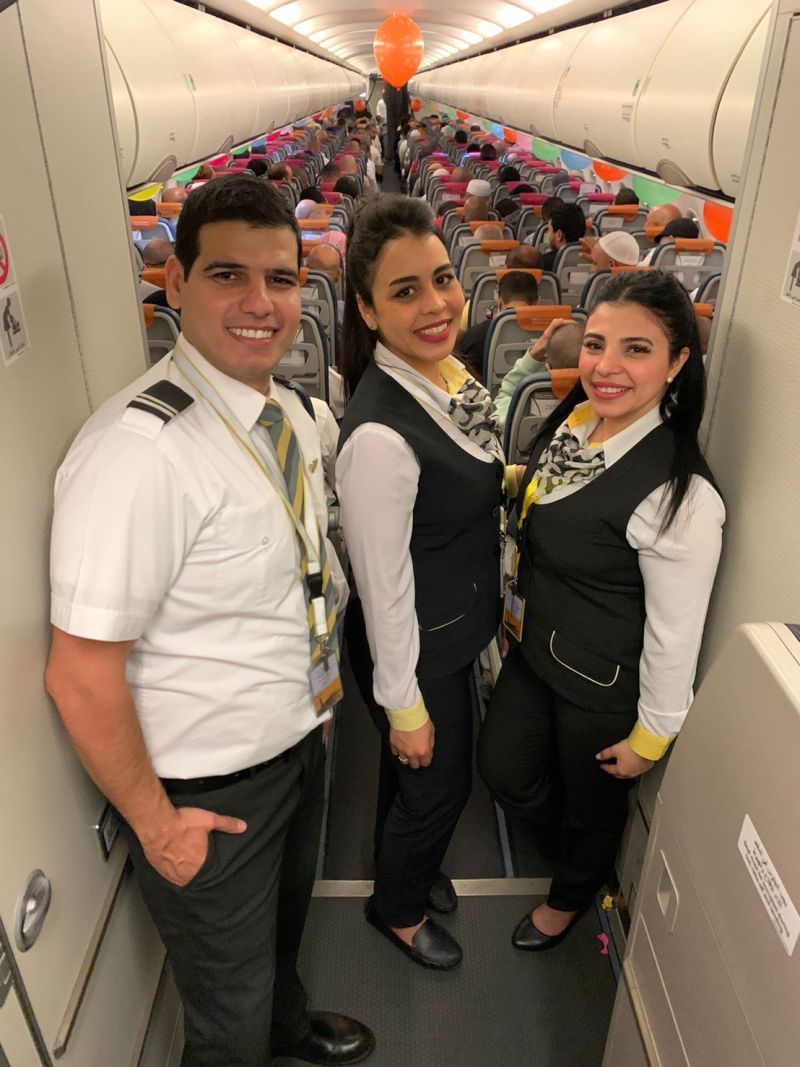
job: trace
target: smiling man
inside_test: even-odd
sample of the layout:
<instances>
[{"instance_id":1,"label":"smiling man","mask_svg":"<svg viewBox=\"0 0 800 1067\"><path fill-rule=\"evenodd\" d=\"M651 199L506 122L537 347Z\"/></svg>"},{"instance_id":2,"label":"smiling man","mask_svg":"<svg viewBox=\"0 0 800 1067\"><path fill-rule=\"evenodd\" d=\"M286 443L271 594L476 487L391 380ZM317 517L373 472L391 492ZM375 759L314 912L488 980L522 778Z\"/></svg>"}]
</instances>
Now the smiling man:
<instances>
[{"instance_id":1,"label":"smiling man","mask_svg":"<svg viewBox=\"0 0 800 1067\"><path fill-rule=\"evenodd\" d=\"M276 190L252 177L234 176L210 182L192 194L180 215L175 254L166 264L166 294L183 319L176 348L133 385L104 404L80 431L57 475L51 563L53 640L46 683L87 772L121 815L138 881L169 955L184 1007L186 1042L183 1067L263 1067L277 1054L321 1064L358 1063L375 1047L372 1032L347 1016L309 1011L295 964L313 883L322 809L323 725L340 690L334 632L336 610L325 545L327 521L319 438L299 394L272 374L299 327L301 239L293 215Z\"/></svg>"}]
</instances>

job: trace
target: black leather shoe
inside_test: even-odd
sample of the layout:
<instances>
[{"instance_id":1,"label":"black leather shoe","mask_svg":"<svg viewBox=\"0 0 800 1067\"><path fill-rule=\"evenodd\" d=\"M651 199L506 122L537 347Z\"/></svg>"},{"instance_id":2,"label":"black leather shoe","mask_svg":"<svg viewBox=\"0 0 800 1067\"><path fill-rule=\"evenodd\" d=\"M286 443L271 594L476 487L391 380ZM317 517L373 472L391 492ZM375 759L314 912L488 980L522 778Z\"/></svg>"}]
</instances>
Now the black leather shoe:
<instances>
[{"instance_id":1,"label":"black leather shoe","mask_svg":"<svg viewBox=\"0 0 800 1067\"><path fill-rule=\"evenodd\" d=\"M461 962L463 955L461 948L450 934L429 917L414 935L411 945L406 944L380 917L374 907L373 899L369 898L365 910L367 921L414 961L427 968L442 970L451 970Z\"/></svg>"},{"instance_id":2,"label":"black leather shoe","mask_svg":"<svg viewBox=\"0 0 800 1067\"><path fill-rule=\"evenodd\" d=\"M375 1037L372 1031L363 1024L347 1016L332 1012L310 1011L311 1027L309 1035L299 1042L272 1042L272 1055L290 1057L314 1064L327 1065L339 1065L356 1064L366 1059L375 1049Z\"/></svg>"},{"instance_id":3,"label":"black leather shoe","mask_svg":"<svg viewBox=\"0 0 800 1067\"><path fill-rule=\"evenodd\" d=\"M458 903L458 898L452 882L447 876L440 872L430 890L428 897L428 905L430 909L440 914L450 914L456 910Z\"/></svg>"},{"instance_id":4,"label":"black leather shoe","mask_svg":"<svg viewBox=\"0 0 800 1067\"><path fill-rule=\"evenodd\" d=\"M515 948L528 951L542 951L554 947L562 941L582 916L586 909L578 911L567 926L561 933L554 935L548 935L540 931L532 922L530 913L526 914L516 928L512 936L512 943Z\"/></svg>"}]
</instances>

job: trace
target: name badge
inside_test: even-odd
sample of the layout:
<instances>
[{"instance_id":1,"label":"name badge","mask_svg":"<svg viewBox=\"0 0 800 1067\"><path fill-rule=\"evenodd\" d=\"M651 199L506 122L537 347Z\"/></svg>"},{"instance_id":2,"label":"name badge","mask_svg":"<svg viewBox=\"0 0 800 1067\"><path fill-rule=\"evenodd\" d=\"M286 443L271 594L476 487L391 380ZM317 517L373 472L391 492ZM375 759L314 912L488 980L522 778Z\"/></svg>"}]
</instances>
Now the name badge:
<instances>
[{"instance_id":1,"label":"name badge","mask_svg":"<svg viewBox=\"0 0 800 1067\"><path fill-rule=\"evenodd\" d=\"M521 642L525 609L525 600L518 595L517 582L511 582L506 588L504 605L503 620L504 627L507 631L517 642Z\"/></svg>"},{"instance_id":2,"label":"name badge","mask_svg":"<svg viewBox=\"0 0 800 1067\"><path fill-rule=\"evenodd\" d=\"M337 655L332 650L309 669L309 679L315 711L319 715L335 706L343 698L343 689L340 675Z\"/></svg>"}]
</instances>

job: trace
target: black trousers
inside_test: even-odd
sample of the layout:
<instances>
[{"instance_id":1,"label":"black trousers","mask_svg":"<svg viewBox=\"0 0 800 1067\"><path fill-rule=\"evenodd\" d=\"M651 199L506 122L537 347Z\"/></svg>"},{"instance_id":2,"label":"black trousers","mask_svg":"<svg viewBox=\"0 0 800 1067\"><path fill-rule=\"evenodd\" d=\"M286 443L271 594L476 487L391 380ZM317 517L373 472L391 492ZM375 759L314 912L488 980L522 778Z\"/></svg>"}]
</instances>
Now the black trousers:
<instances>
[{"instance_id":1,"label":"black trousers","mask_svg":"<svg viewBox=\"0 0 800 1067\"><path fill-rule=\"evenodd\" d=\"M538 849L556 865L547 903L556 910L570 911L584 908L611 874L628 813L628 792L634 781L616 779L603 772L594 755L627 737L636 719L636 709L613 714L601 713L570 703L559 696L533 672L518 648L505 659L478 742L478 771L506 813L526 820Z\"/></svg>"},{"instance_id":2,"label":"black trousers","mask_svg":"<svg viewBox=\"0 0 800 1067\"><path fill-rule=\"evenodd\" d=\"M324 753L320 729L315 730L276 762L252 778L207 793L172 797L176 807L194 806L244 819L249 826L241 836L211 832L207 859L194 879L182 889L166 881L148 864L133 832L124 825L134 869L150 912L164 942L184 1007L185 1049L182 1067L264 1067L271 1062L270 1039L305 1038L309 1029L306 994L295 967L314 879L322 813Z\"/></svg>"},{"instance_id":3,"label":"black trousers","mask_svg":"<svg viewBox=\"0 0 800 1067\"><path fill-rule=\"evenodd\" d=\"M375 834L375 872L374 905L381 918L392 927L410 927L423 920L429 890L435 881L459 818L471 792L473 733L473 708L470 664L444 677L417 679L435 731L434 754L430 767L415 770L401 764L389 749L389 724L384 709L375 703L372 686L373 669L359 601L352 599L345 624L350 662L363 699L382 738Z\"/></svg>"}]
</instances>

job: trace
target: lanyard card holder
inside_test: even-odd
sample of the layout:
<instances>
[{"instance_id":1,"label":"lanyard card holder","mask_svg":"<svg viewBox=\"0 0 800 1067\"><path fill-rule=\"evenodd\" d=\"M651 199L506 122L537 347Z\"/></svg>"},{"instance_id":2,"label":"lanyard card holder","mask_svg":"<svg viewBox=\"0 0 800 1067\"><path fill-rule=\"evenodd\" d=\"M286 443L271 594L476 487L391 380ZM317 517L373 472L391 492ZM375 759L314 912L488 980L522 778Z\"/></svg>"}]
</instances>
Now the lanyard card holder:
<instances>
[{"instance_id":1,"label":"lanyard card holder","mask_svg":"<svg viewBox=\"0 0 800 1067\"><path fill-rule=\"evenodd\" d=\"M324 595L322 574L318 571L307 574L306 580L314 622L314 637L320 649L321 657L316 663L312 663L309 670L309 679L315 710L318 715L334 707L343 697L343 689L339 669L339 658L335 640L328 632L326 604Z\"/></svg>"},{"instance_id":2,"label":"lanyard card holder","mask_svg":"<svg viewBox=\"0 0 800 1067\"><path fill-rule=\"evenodd\" d=\"M506 587L503 614L503 625L506 630L517 642L521 643L525 610L525 601L519 594L516 580L512 580Z\"/></svg>"}]
</instances>

